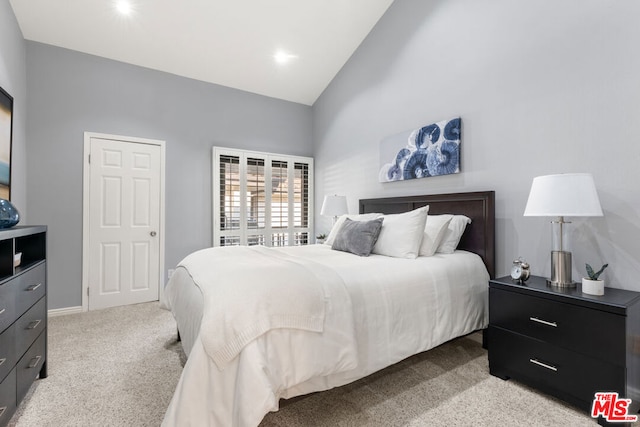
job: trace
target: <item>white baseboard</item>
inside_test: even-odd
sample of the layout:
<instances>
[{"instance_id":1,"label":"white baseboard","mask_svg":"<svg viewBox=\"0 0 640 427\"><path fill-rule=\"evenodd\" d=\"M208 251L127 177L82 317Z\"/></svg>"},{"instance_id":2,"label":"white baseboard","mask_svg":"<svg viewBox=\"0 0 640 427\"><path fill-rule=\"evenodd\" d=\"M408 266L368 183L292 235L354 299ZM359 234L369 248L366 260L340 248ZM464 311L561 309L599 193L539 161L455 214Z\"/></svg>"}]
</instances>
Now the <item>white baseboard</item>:
<instances>
[{"instance_id":1,"label":"white baseboard","mask_svg":"<svg viewBox=\"0 0 640 427\"><path fill-rule=\"evenodd\" d=\"M69 307L57 309L54 309L48 310L48 317L62 316L63 315L74 314L83 312L82 307L83 306L78 306L74 307Z\"/></svg>"}]
</instances>

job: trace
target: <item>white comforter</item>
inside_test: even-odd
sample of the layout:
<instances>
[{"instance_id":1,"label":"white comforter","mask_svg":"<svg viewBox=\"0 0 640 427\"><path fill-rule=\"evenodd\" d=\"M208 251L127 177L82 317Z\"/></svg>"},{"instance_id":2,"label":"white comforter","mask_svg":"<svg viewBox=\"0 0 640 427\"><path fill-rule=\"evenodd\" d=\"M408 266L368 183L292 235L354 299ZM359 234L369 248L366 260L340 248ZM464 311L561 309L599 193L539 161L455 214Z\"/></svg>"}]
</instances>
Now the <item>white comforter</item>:
<instances>
[{"instance_id":1,"label":"white comforter","mask_svg":"<svg viewBox=\"0 0 640 427\"><path fill-rule=\"evenodd\" d=\"M462 251L449 255L439 255L411 260L374 255L364 258L332 250L327 245L313 245L303 247L268 249L332 268L344 281L349 297L326 299L324 329L321 333L295 329L273 329L248 343L221 371L204 349L200 326L202 298L199 288L191 284L186 270L179 268L165 290L165 304L171 308L179 325L185 349L189 357L163 423L167 426L257 426L268 411L278 410L278 400L346 384L399 361L411 355L434 347L455 337L486 327L488 318L487 305L487 273L479 256Z\"/></svg>"},{"instance_id":2,"label":"white comforter","mask_svg":"<svg viewBox=\"0 0 640 427\"><path fill-rule=\"evenodd\" d=\"M193 281L200 289L204 298L204 311L201 324L201 340L206 351L221 370L239 354L246 345L265 333L275 329L297 329L312 332L324 332L326 301L340 301L342 312L350 313L350 297L340 276L330 268L309 259L287 255L284 251L277 251L261 246L237 246L224 248L218 247L201 250L186 257L179 265L187 270ZM353 319L347 319L346 323L340 326L342 332L348 335L349 341L353 341Z\"/></svg>"}]
</instances>

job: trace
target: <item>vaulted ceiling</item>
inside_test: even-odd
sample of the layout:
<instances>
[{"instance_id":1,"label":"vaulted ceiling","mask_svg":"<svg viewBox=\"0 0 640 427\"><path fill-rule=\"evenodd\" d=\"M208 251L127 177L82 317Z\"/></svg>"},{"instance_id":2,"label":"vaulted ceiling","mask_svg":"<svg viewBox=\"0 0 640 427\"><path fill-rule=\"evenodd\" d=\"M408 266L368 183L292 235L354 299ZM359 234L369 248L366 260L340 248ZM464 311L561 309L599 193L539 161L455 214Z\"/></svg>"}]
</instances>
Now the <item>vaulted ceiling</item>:
<instances>
[{"instance_id":1,"label":"vaulted ceiling","mask_svg":"<svg viewBox=\"0 0 640 427\"><path fill-rule=\"evenodd\" d=\"M285 100L312 105L389 7L394 0L10 0L25 39L52 45Z\"/></svg>"}]
</instances>

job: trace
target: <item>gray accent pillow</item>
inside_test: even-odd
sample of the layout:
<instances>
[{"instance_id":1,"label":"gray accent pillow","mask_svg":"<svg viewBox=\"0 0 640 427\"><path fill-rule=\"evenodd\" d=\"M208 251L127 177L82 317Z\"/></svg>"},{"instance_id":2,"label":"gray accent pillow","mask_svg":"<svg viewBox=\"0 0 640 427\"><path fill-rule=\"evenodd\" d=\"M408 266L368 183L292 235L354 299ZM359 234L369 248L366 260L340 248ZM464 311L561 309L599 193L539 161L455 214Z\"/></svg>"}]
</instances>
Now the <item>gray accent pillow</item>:
<instances>
[{"instance_id":1,"label":"gray accent pillow","mask_svg":"<svg viewBox=\"0 0 640 427\"><path fill-rule=\"evenodd\" d=\"M369 256L379 236L384 218L379 218L368 221L353 221L348 218L346 218L334 240L332 245L332 249L352 253L361 256Z\"/></svg>"}]
</instances>

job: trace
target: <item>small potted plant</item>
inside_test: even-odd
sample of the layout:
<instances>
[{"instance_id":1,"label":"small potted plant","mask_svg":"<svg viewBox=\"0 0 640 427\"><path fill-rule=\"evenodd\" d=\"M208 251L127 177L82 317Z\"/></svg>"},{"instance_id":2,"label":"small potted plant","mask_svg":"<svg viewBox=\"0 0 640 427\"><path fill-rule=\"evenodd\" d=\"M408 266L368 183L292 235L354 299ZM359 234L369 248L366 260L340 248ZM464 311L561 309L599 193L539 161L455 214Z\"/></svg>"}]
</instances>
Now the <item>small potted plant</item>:
<instances>
[{"instance_id":1,"label":"small potted plant","mask_svg":"<svg viewBox=\"0 0 640 427\"><path fill-rule=\"evenodd\" d=\"M322 234L318 234L316 237L316 243L319 244L323 244L325 241L327 237L327 235L323 233Z\"/></svg>"},{"instance_id":2,"label":"small potted plant","mask_svg":"<svg viewBox=\"0 0 640 427\"><path fill-rule=\"evenodd\" d=\"M602 273L608 266L608 264L604 264L596 273L593 269L587 262L586 267L588 278L582 278L582 292L587 294L596 295L604 295L604 280L600 280L599 278Z\"/></svg>"}]
</instances>

